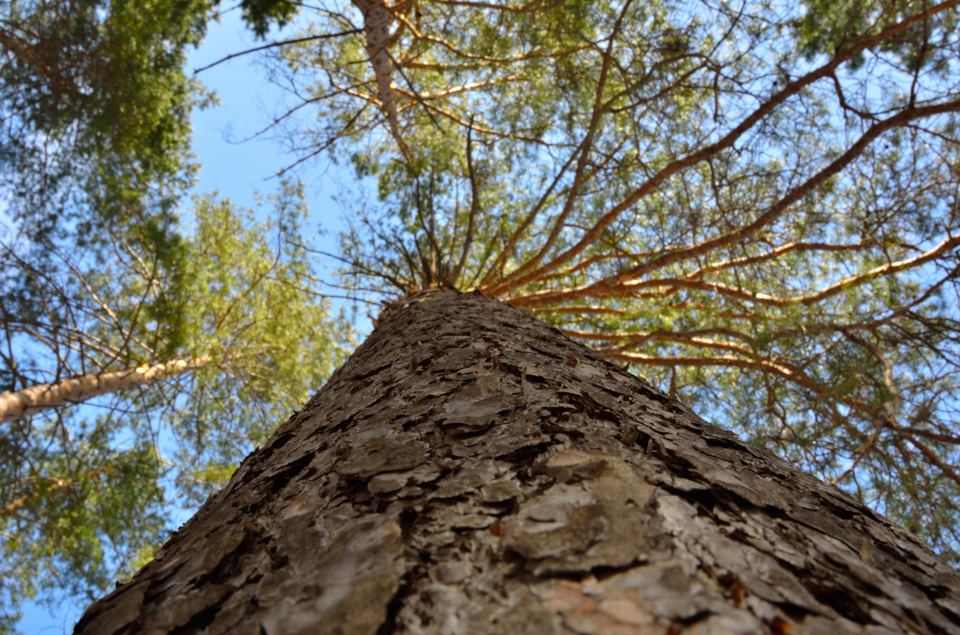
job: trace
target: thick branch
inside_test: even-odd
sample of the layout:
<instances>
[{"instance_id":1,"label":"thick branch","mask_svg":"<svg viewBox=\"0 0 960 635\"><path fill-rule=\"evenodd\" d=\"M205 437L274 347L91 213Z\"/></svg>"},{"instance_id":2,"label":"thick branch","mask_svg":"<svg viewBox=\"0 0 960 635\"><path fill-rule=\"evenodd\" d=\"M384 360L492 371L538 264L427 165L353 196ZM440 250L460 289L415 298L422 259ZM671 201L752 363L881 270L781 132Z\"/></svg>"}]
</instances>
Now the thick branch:
<instances>
[{"instance_id":1,"label":"thick branch","mask_svg":"<svg viewBox=\"0 0 960 635\"><path fill-rule=\"evenodd\" d=\"M647 262L591 284L572 289L541 292L509 299L509 303L521 306L529 306L573 300L606 292L612 288L672 264L699 256L719 248L742 241L774 223L791 207L828 180L839 173L865 150L867 146L885 132L905 125L914 120L945 113L960 110L960 99L919 108L905 110L873 125L843 154L806 181L793 189L751 223L715 237L684 248L663 251L660 255ZM554 264L566 259L559 255L552 263L538 269L539 273L545 273ZM517 287L517 280L508 287ZM526 280L528 275L520 279ZM587 234L592 235L593 229Z\"/></svg>"},{"instance_id":2,"label":"thick branch","mask_svg":"<svg viewBox=\"0 0 960 635\"><path fill-rule=\"evenodd\" d=\"M40 384L17 391L0 394L0 423L11 422L44 411L83 402L98 396L114 393L151 384L168 377L204 367L213 361L213 356L205 355L194 359L179 359L152 365L143 365L139 367L96 374L88 374L55 383Z\"/></svg>"},{"instance_id":3,"label":"thick branch","mask_svg":"<svg viewBox=\"0 0 960 635\"><path fill-rule=\"evenodd\" d=\"M819 80L830 77L843 64L862 52L883 42L908 29L918 22L957 6L960 0L949 0L903 20L878 34L863 39L837 54L830 62L791 82L758 107L738 125L716 142L669 163L601 217L576 243L539 268L521 275L513 273L497 285L497 295L505 294L531 281L541 279L544 275L570 261L595 241L602 232L626 211L655 190L669 178L683 170L713 157L730 148L748 131L788 100ZM849 150L802 186L793 190L789 195L751 224L715 238L686 248L668 251L649 262L596 283L589 288L609 286L676 262L740 240L755 233L778 218L788 207L845 167L878 136L887 130L906 124L915 119L956 110L960 103L955 100L946 103L905 110L873 125Z\"/></svg>"}]
</instances>

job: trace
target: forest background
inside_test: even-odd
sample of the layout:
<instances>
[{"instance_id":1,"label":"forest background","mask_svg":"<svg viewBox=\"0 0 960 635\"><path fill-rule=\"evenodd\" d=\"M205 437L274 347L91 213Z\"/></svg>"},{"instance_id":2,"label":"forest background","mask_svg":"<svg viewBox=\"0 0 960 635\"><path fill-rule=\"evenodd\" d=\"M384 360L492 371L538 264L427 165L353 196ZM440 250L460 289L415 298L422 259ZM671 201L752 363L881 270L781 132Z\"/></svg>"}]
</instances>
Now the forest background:
<instances>
[{"instance_id":1,"label":"forest background","mask_svg":"<svg viewBox=\"0 0 960 635\"><path fill-rule=\"evenodd\" d=\"M473 287L522 307L647 377L716 422L850 492L932 543L950 561L956 561L958 538L957 370L958 350L958 39L956 2L650 3L532 2L522 5L446 0L311 6L280 2L243 2L247 23L261 35L304 8L318 23L286 48L266 47L268 73L293 99L290 115L271 127L309 183L332 156L345 171L332 171L351 219L337 246L344 276L320 280L300 183L288 180L252 214L211 196L190 199L189 109L205 100L181 74L181 52L201 39L209 7L203 1L132 6L119 0L74 22L72 10L99 6L88 1L14 3L0 28L4 49L4 183L10 226L3 251L4 405L2 460L4 568L0 598L11 619L20 603L40 591L83 598L147 557L165 525L164 484L173 482L178 496L196 502L230 475L234 462L313 391L350 346L350 325L321 300L332 282L369 302L435 284ZM107 73L76 42L105 42ZM29 35L63 12L49 39L34 49ZM223 169L244 160L249 144L216 163ZM58 389L92 387L56 400L53 383ZM40 22L16 22L37 7Z\"/></svg>"},{"instance_id":2,"label":"forest background","mask_svg":"<svg viewBox=\"0 0 960 635\"><path fill-rule=\"evenodd\" d=\"M193 126L192 149L201 168L191 192L202 195L214 192L238 206L255 210L258 223L267 221L267 210L257 202L264 196L279 191L281 186L277 173L292 162L280 139L267 137L245 140L262 128L283 98L282 91L267 79L261 63L255 56L245 56L209 69L198 76L206 87L216 93L219 103L206 108L193 110L190 119ZM335 200L340 181L352 178L352 174L330 164L315 165L308 174L299 171L310 206L309 225L304 233L314 250L336 252L337 233L345 229L342 222L343 209ZM20 608L22 614L13 629L22 633L69 633L90 601L90 596L55 587L32 600L25 600ZM262 44L244 24L238 7L221 11L218 20L212 20L203 42L195 49L189 49L184 71L189 76L197 69ZM174 476L164 479L164 529L174 529L191 517L198 506L196 499L187 499L177 488ZM332 280L335 268L330 260L316 254L310 261L316 275ZM357 339L372 328L369 318L362 312L349 319L357 334L346 339ZM167 428L156 425L164 439L159 444L163 454L172 457L178 449ZM352 310L344 299L333 297L330 302L336 312ZM236 451L241 457L254 448L254 441L247 438ZM91 416L97 409L79 405L80 416ZM107 555L107 569L112 573L119 565ZM10 219L2 215L3 231L10 231ZM282 37L278 29L274 29L273 37ZM183 222L190 223L188 208Z\"/></svg>"}]
</instances>

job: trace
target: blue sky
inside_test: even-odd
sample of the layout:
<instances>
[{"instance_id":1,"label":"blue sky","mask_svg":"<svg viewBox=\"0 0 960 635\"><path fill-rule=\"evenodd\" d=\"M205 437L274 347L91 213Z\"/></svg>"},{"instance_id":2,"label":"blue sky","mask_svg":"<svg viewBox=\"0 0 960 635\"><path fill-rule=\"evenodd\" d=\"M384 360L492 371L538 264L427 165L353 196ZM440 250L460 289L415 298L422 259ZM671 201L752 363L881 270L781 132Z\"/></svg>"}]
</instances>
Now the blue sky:
<instances>
[{"instance_id":1,"label":"blue sky","mask_svg":"<svg viewBox=\"0 0 960 635\"><path fill-rule=\"evenodd\" d=\"M280 184L274 174L294 160L273 140L256 140L240 143L236 140L248 137L268 123L281 97L277 88L269 83L252 55L234 59L203 72L198 77L207 87L216 91L222 103L217 107L193 113L194 151L202 167L196 192L207 193L215 191L241 205L255 208L255 189L264 195L274 192ZM306 166L295 176L304 180L311 211L311 223L322 227L327 232L316 244L317 248L330 252L336 252L336 233L343 228L340 207L330 199L340 180L353 178L351 174L341 172L335 167L321 162ZM199 49L192 52L186 64L189 73L226 56L261 44L241 25L239 9L226 12L220 23L212 23L207 37ZM24 616L17 628L25 634L57 635L70 632L85 608L65 599L52 608L31 603L23 607ZM192 514L192 510L185 510L177 525Z\"/></svg>"},{"instance_id":2,"label":"blue sky","mask_svg":"<svg viewBox=\"0 0 960 635\"><path fill-rule=\"evenodd\" d=\"M284 152L276 140L260 138L244 141L270 122L282 98L281 91L266 80L264 71L256 63L257 54L252 54L224 62L197 75L204 85L216 91L222 105L193 113L194 150L202 166L196 191L206 193L216 190L240 205L254 207L254 190L265 194L275 191L280 185L275 173L293 163L295 157ZM340 219L341 210L330 198L336 191L338 181L353 178L321 159L305 165L293 175L305 182L312 220L328 231L321 246L326 251L336 251L335 234L342 226ZM186 69L191 72L221 59L228 55L262 45L242 24L239 10L231 10L224 15L221 22L212 24L206 40L190 57Z\"/></svg>"}]
</instances>

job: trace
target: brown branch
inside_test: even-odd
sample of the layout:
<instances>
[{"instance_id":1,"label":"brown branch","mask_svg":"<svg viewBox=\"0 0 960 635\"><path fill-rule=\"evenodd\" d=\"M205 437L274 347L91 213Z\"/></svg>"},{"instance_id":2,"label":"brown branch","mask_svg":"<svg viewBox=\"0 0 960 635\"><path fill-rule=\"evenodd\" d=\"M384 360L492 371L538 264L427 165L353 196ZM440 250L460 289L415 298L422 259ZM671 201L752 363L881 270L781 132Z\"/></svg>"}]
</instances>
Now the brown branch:
<instances>
[{"instance_id":1,"label":"brown branch","mask_svg":"<svg viewBox=\"0 0 960 635\"><path fill-rule=\"evenodd\" d=\"M580 313L593 314L626 315L626 311L603 306L589 305L567 305L565 306L543 308L535 307L533 311L547 312L561 314L582 314Z\"/></svg>"},{"instance_id":2,"label":"brown branch","mask_svg":"<svg viewBox=\"0 0 960 635\"><path fill-rule=\"evenodd\" d=\"M475 220L479 212L479 188L475 165L473 160L472 137L472 126L467 130L466 147L466 157L471 193L471 198L466 235L462 248L460 257L449 283L456 286L465 265L468 254L472 244Z\"/></svg>"},{"instance_id":3,"label":"brown branch","mask_svg":"<svg viewBox=\"0 0 960 635\"><path fill-rule=\"evenodd\" d=\"M928 439L935 442L952 445L960 445L960 436L944 434L912 427L902 427L899 429L904 432Z\"/></svg>"},{"instance_id":4,"label":"brown branch","mask_svg":"<svg viewBox=\"0 0 960 635\"><path fill-rule=\"evenodd\" d=\"M584 139L579 148L579 156L573 177L573 182L567 194L564 206L553 222L550 233L537 253L518 268L507 280L514 276L522 276L527 271L536 268L553 246L563 230L567 219L573 209L580 191L586 180L588 161L604 110L602 100L613 58L613 49L619 35L625 18L631 4L631 0L627 0L619 13L608 40L595 90L595 94L591 117ZM489 295L494 296L500 295L505 280L489 289Z\"/></svg>"},{"instance_id":5,"label":"brown branch","mask_svg":"<svg viewBox=\"0 0 960 635\"><path fill-rule=\"evenodd\" d=\"M432 3L440 5L460 7L467 7L494 10L495 11L514 13L525 13L533 10L543 4L538 0L533 0L521 6L506 4L498 4L467 0L431 0Z\"/></svg>"},{"instance_id":6,"label":"brown branch","mask_svg":"<svg viewBox=\"0 0 960 635\"><path fill-rule=\"evenodd\" d=\"M490 267L487 273L481 282L480 287L486 291L493 284L496 276L500 275L507 260L514 251L517 244L542 210L554 195L554 191L564 175L575 159L582 151L585 141L583 141L567 160L554 177L552 181L510 236Z\"/></svg>"},{"instance_id":7,"label":"brown branch","mask_svg":"<svg viewBox=\"0 0 960 635\"><path fill-rule=\"evenodd\" d=\"M960 485L960 475L955 470L940 459L934 452L905 429L893 424L894 429L915 447L920 451L920 452L928 461L941 470L944 475L959 485Z\"/></svg>"},{"instance_id":8,"label":"brown branch","mask_svg":"<svg viewBox=\"0 0 960 635\"><path fill-rule=\"evenodd\" d=\"M193 71L195 75L209 69L238 57L277 47L311 41L328 39L363 33L363 29L352 29L338 33L315 35L274 42L242 51L237 53L230 54L214 62Z\"/></svg>"},{"instance_id":9,"label":"brown branch","mask_svg":"<svg viewBox=\"0 0 960 635\"><path fill-rule=\"evenodd\" d=\"M920 118L960 110L960 99L938 104L905 110L873 125L843 154L806 181L796 187L750 224L685 248L666 250L659 256L644 264L639 265L591 284L558 292L544 291L511 298L510 302L519 306L530 306L578 299L606 291L627 281L677 262L705 254L713 250L742 240L755 234L775 221L794 204L838 173L857 157L884 132ZM565 262L564 257L558 256L555 260L540 268L537 272L546 272L553 264ZM509 284L508 288L514 288L522 281L528 282L531 274ZM583 238L577 245L583 244Z\"/></svg>"},{"instance_id":10,"label":"brown branch","mask_svg":"<svg viewBox=\"0 0 960 635\"><path fill-rule=\"evenodd\" d=\"M688 274L686 278L693 278L700 277L703 273L719 271L730 268L759 263L774 259L788 253L810 251L841 252L860 251L876 244L874 239L863 239L854 244L845 244L837 245L826 243L805 242L799 241L785 244L758 255L741 257L706 265Z\"/></svg>"},{"instance_id":11,"label":"brown branch","mask_svg":"<svg viewBox=\"0 0 960 635\"><path fill-rule=\"evenodd\" d=\"M425 93L418 92L412 89L409 91L397 88L392 89L397 93L412 99L424 101L445 99L451 96L466 92L470 92L500 83L519 81L524 78L516 75L503 76L491 80L479 81L450 88L440 91ZM408 107L404 106L401 110Z\"/></svg>"},{"instance_id":12,"label":"brown branch","mask_svg":"<svg viewBox=\"0 0 960 635\"><path fill-rule=\"evenodd\" d=\"M672 367L681 366L701 367L712 366L734 367L773 373L808 388L816 389L819 394L820 389L802 373L795 368L772 359L755 356L749 359L730 355L701 357L656 356L620 351L606 350L597 353L605 359L654 366Z\"/></svg>"},{"instance_id":13,"label":"brown branch","mask_svg":"<svg viewBox=\"0 0 960 635\"><path fill-rule=\"evenodd\" d=\"M732 329L721 327L711 328L672 332L659 330L650 332L588 332L569 329L561 329L564 333L573 338L597 341L614 342L622 342L624 346L608 349L609 350L621 350L629 343L632 348L648 341L670 341L685 342L706 335L724 335L744 341L751 344L756 340L749 335Z\"/></svg>"},{"instance_id":14,"label":"brown branch","mask_svg":"<svg viewBox=\"0 0 960 635\"><path fill-rule=\"evenodd\" d=\"M873 36L864 38L836 55L831 61L788 84L758 107L720 140L672 162L660 170L618 204L606 212L580 240L544 265L524 275L511 274L498 286L496 295L502 295L541 277L548 272L571 260L596 240L600 233L624 212L659 187L661 183L682 170L713 157L732 146L744 134L788 99L819 80L830 76L843 64L862 52L908 29L919 21L957 6L960 0L948 0L925 11L911 16ZM649 263L625 272L622 277L617 276L598 282L595 286L604 286L642 275L647 272L736 241L755 232L771 223L785 211L794 197L789 196L748 226L688 248L669 251ZM913 119L956 109L958 104L954 101L944 104L908 109L872 126L850 150L820 173L820 178L808 183L811 190L844 167L865 148L867 144L886 130L906 123ZM802 196L808 192L796 188L792 193Z\"/></svg>"}]
</instances>

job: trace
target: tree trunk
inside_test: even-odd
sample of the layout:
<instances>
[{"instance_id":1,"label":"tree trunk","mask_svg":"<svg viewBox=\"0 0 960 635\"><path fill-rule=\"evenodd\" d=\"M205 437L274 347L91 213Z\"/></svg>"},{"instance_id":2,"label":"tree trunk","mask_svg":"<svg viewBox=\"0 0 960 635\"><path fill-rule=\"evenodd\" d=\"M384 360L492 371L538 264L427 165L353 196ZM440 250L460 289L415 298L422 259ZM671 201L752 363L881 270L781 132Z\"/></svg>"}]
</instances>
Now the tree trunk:
<instances>
[{"instance_id":1,"label":"tree trunk","mask_svg":"<svg viewBox=\"0 0 960 635\"><path fill-rule=\"evenodd\" d=\"M14 421L47 410L77 404L101 395L113 393L151 384L164 378L204 367L214 360L209 354L194 359L179 359L166 362L115 371L86 374L59 382L40 384L20 390L0 394L0 423Z\"/></svg>"},{"instance_id":2,"label":"tree trunk","mask_svg":"<svg viewBox=\"0 0 960 635\"><path fill-rule=\"evenodd\" d=\"M408 156L407 147L400 133L398 119L396 94L393 87L394 64L389 51L390 29L394 19L386 5L385 0L353 0L353 4L360 10L364 21L365 48L374 74L377 88L376 92L380 109L387 121L388 129L398 144L404 156Z\"/></svg>"},{"instance_id":3,"label":"tree trunk","mask_svg":"<svg viewBox=\"0 0 960 635\"><path fill-rule=\"evenodd\" d=\"M78 633L535 633L913 633L960 631L960 578L917 539L838 490L707 423L641 379L623 371L519 310L479 295L435 290L408 297L385 311L376 330L320 392L243 463L235 474L133 579L90 607L75 628Z\"/></svg>"}]
</instances>

